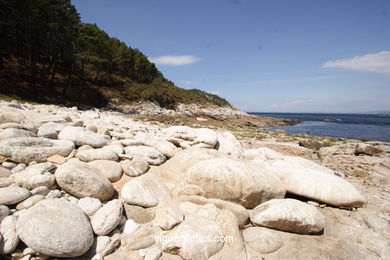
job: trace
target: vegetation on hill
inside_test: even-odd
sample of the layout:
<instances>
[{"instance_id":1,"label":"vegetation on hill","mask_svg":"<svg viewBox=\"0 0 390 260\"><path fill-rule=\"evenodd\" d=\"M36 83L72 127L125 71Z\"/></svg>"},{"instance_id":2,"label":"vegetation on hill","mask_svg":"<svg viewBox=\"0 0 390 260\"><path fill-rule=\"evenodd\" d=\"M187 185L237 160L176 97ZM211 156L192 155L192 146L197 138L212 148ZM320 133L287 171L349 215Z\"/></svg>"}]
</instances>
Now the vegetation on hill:
<instances>
[{"instance_id":1,"label":"vegetation on hill","mask_svg":"<svg viewBox=\"0 0 390 260\"><path fill-rule=\"evenodd\" d=\"M226 100L219 97L196 89L188 90L177 87L170 81L164 78L161 72L139 50L131 48L119 40L111 37L95 24L81 23L79 15L70 0L0 0L0 90L2 94L34 101L55 103L78 104L86 104L96 106L105 106L109 100L115 100L121 103L126 103L140 101L150 101L157 102L164 107L172 108L179 103L213 104L221 106L230 106Z\"/></svg>"}]
</instances>

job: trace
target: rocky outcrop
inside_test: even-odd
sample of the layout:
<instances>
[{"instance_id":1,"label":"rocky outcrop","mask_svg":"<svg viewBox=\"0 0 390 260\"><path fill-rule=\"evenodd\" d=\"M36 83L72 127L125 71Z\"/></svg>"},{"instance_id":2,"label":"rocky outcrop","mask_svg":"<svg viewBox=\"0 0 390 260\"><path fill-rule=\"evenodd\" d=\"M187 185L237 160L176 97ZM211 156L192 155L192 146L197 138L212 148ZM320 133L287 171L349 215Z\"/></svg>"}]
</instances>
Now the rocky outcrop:
<instances>
[{"instance_id":1,"label":"rocky outcrop","mask_svg":"<svg viewBox=\"0 0 390 260\"><path fill-rule=\"evenodd\" d=\"M388 145L380 142L338 141L336 145L318 148L315 142L302 142L310 137L300 136L292 137L285 133L267 134L262 132L262 140L244 137L246 129L240 127L234 134L226 131L203 128L213 117L212 111L200 118L187 118L196 122L195 127L169 126L156 122L148 122L145 118L96 109L81 111L76 108L10 103L4 106L0 101L0 129L4 138L0 142L0 250L3 258L28 259L52 258L109 259L266 259L363 259L389 259L388 226L388 191L390 163ZM240 125L245 124L254 131L249 135L263 131L258 126L241 120ZM234 127L235 122L224 118L220 125L227 128ZM220 240L208 242L201 239L208 237ZM335 142L317 139L328 146Z\"/></svg>"}]
</instances>

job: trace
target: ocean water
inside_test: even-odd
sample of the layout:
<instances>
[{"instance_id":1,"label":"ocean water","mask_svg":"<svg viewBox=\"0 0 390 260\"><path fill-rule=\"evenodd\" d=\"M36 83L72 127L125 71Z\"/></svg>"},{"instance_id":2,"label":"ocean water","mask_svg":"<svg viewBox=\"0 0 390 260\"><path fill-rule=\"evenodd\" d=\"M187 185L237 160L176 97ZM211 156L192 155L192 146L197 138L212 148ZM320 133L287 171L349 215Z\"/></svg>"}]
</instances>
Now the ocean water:
<instances>
[{"instance_id":1,"label":"ocean water","mask_svg":"<svg viewBox=\"0 0 390 260\"><path fill-rule=\"evenodd\" d=\"M290 126L276 127L269 127L271 131L278 129L280 129L292 134L300 134L304 133L316 136L327 136L337 138L347 138L367 140L373 140L390 142L390 114L347 114L303 113L250 113L255 115L266 116L278 118L285 118L302 120L302 123Z\"/></svg>"}]
</instances>

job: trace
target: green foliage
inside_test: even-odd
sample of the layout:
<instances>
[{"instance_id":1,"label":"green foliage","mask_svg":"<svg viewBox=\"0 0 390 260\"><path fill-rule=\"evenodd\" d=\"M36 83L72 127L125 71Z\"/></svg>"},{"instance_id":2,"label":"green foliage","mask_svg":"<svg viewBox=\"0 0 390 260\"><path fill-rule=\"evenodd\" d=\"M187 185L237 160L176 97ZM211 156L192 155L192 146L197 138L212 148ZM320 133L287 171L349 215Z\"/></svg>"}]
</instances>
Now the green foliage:
<instances>
[{"instance_id":1,"label":"green foliage","mask_svg":"<svg viewBox=\"0 0 390 260\"><path fill-rule=\"evenodd\" d=\"M119 40L111 37L95 24L89 24L81 23L76 8L72 5L70 0L0 0L0 73L8 88L5 92L26 96L30 99L40 100L44 99L59 100L97 105L104 105L111 98L119 98L125 102L148 100L158 102L161 106L173 108L177 103L211 103L221 106L230 105L227 101L216 96L199 90L186 90L176 87L172 82L168 81L149 59L137 49L131 48Z\"/></svg>"}]
</instances>

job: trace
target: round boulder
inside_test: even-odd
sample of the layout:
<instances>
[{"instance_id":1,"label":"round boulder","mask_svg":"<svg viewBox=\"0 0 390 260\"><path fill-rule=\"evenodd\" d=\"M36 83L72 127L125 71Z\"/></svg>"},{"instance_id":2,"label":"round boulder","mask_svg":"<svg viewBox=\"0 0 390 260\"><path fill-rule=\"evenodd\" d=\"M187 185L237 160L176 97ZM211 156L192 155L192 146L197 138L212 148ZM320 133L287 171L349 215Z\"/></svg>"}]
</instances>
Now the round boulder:
<instances>
[{"instance_id":1,"label":"round boulder","mask_svg":"<svg viewBox=\"0 0 390 260\"><path fill-rule=\"evenodd\" d=\"M87 197L91 197L96 198L102 201L110 199L114 193L114 188L110 181L98 170L91 166L86 163L81 162L76 159L72 159L58 167L55 173L55 177L59 186L64 190L69 193L79 198Z\"/></svg>"},{"instance_id":2,"label":"round boulder","mask_svg":"<svg viewBox=\"0 0 390 260\"><path fill-rule=\"evenodd\" d=\"M16 225L17 232L21 240L29 247L40 253L50 256L57 257L76 257L84 254L92 245L94 241L93 231L87 217L79 207L63 199L46 199L33 206L21 214Z\"/></svg>"}]
</instances>

